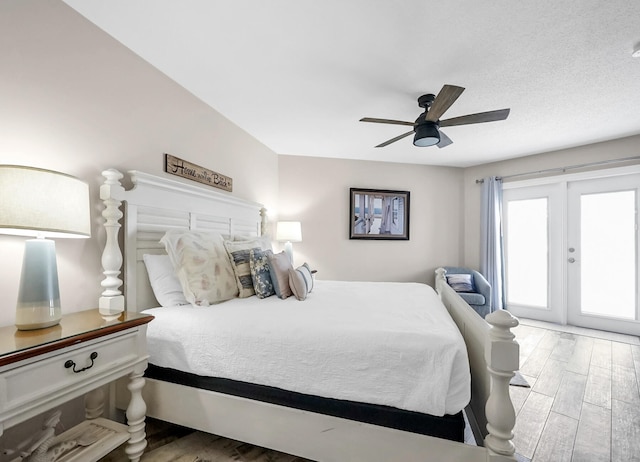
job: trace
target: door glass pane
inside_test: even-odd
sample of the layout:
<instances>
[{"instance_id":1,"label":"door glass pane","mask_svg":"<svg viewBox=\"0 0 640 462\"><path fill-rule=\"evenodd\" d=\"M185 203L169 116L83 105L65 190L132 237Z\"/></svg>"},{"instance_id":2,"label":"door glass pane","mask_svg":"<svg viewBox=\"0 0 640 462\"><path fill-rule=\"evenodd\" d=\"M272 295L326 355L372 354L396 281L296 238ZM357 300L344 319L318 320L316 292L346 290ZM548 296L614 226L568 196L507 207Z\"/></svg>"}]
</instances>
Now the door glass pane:
<instances>
[{"instance_id":1,"label":"door glass pane","mask_svg":"<svg viewBox=\"0 0 640 462\"><path fill-rule=\"evenodd\" d=\"M506 254L507 260L507 303L526 306L546 308L548 303L548 198L539 198L535 199L508 201L507 244Z\"/></svg>"},{"instance_id":2,"label":"door glass pane","mask_svg":"<svg viewBox=\"0 0 640 462\"><path fill-rule=\"evenodd\" d=\"M581 229L580 233L581 247L580 267L581 273L581 312L586 313L604 315L612 317L635 319L636 272L635 205L635 191L623 191L609 193L587 194L581 196Z\"/></svg>"}]
</instances>

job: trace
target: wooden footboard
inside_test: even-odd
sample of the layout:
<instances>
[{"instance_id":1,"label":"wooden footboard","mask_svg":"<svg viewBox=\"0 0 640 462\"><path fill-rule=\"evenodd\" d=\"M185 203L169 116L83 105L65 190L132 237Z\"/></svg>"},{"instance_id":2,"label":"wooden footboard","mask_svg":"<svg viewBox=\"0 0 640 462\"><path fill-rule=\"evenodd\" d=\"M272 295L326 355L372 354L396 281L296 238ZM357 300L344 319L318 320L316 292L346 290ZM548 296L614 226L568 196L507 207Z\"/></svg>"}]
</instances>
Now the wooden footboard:
<instances>
[{"instance_id":1,"label":"wooden footboard","mask_svg":"<svg viewBox=\"0 0 640 462\"><path fill-rule=\"evenodd\" d=\"M506 310L495 311L483 319L447 284L444 269L439 267L436 271L436 289L463 336L467 347L472 378L472 399L466 411L477 443L484 445L493 455L506 457L504 460L514 460L515 449L512 441L515 422L515 411L509 393L509 382L519 368L519 347L510 329L518 325L518 320Z\"/></svg>"}]
</instances>

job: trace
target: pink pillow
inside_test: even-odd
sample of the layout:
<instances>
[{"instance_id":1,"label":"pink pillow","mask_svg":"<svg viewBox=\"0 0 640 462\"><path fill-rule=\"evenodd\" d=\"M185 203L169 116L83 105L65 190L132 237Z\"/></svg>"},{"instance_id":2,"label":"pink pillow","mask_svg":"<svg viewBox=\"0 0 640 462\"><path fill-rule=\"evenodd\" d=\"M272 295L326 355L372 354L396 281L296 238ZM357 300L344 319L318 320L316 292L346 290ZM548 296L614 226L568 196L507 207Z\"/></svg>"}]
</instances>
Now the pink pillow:
<instances>
[{"instance_id":1,"label":"pink pillow","mask_svg":"<svg viewBox=\"0 0 640 462\"><path fill-rule=\"evenodd\" d=\"M276 294L280 299L285 299L293 294L289 284L289 269L293 269L291 263L287 254L284 251L279 253L268 256L270 275Z\"/></svg>"}]
</instances>

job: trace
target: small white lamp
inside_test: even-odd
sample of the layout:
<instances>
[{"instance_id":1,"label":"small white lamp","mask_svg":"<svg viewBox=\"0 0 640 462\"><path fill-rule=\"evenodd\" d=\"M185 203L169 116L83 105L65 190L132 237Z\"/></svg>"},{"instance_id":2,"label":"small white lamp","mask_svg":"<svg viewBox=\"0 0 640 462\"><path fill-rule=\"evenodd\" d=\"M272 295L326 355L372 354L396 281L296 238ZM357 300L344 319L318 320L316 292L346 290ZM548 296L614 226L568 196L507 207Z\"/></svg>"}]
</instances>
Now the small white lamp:
<instances>
[{"instance_id":1,"label":"small white lamp","mask_svg":"<svg viewBox=\"0 0 640 462\"><path fill-rule=\"evenodd\" d=\"M276 240L280 242L285 242L285 251L293 265L293 251L292 242L302 242L301 223L297 221L278 221L276 228Z\"/></svg>"},{"instance_id":2,"label":"small white lamp","mask_svg":"<svg viewBox=\"0 0 640 462\"><path fill-rule=\"evenodd\" d=\"M16 325L19 330L28 330L44 328L58 324L61 318L61 312L55 246L55 242L44 238L89 238L91 233L90 220L89 189L87 183L68 175L53 171L30 167L11 165L0 165L0 234L6 234L37 237L26 241L16 313Z\"/></svg>"}]
</instances>

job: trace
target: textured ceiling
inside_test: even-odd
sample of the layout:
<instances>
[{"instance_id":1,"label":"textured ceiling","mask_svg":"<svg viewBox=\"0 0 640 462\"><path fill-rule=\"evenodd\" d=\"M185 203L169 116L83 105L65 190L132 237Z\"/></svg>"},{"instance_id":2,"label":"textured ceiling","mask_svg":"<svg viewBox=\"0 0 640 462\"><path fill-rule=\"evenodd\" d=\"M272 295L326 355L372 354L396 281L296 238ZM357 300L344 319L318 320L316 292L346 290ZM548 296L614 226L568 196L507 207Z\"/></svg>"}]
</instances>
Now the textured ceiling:
<instances>
[{"instance_id":1,"label":"textured ceiling","mask_svg":"<svg viewBox=\"0 0 640 462\"><path fill-rule=\"evenodd\" d=\"M455 166L467 166L640 134L640 59L630 55L640 40L640 0L495 1L459 0L442 2L419 0L246 0L64 0L70 6L277 153L285 155L301 155ZM509 120L442 129L455 143L443 149L413 147L411 136L382 149L373 146L407 131L406 127L358 122L364 116L412 121L422 112L415 100L424 93L437 93L444 83L461 86L467 89L442 118L511 107Z\"/></svg>"}]
</instances>

